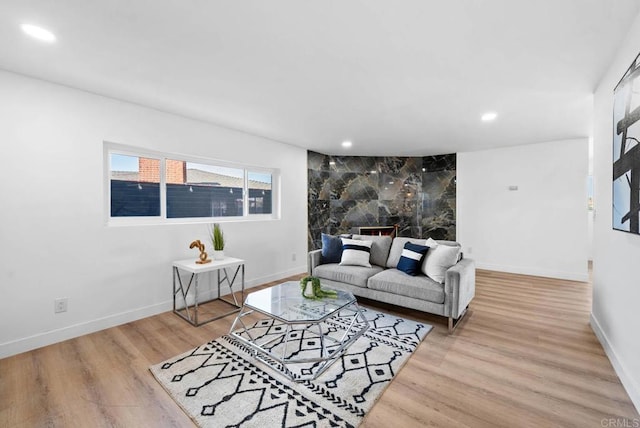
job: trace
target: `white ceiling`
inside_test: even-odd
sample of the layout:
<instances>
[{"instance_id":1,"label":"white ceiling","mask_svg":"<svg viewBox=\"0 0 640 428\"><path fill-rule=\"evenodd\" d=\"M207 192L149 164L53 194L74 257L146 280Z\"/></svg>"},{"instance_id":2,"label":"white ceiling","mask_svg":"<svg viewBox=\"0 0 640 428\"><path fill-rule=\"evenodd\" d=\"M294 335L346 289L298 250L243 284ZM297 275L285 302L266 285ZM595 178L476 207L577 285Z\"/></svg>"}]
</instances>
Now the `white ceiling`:
<instances>
[{"instance_id":1,"label":"white ceiling","mask_svg":"<svg viewBox=\"0 0 640 428\"><path fill-rule=\"evenodd\" d=\"M427 155L590 136L592 93L639 10L638 0L233 0L1 0L0 5L0 68L252 133L324 153L363 155ZM59 41L47 46L21 34L20 23L35 23L54 31ZM478 118L489 109L500 114L494 123L483 123ZM348 138L354 146L346 152L339 144Z\"/></svg>"}]
</instances>

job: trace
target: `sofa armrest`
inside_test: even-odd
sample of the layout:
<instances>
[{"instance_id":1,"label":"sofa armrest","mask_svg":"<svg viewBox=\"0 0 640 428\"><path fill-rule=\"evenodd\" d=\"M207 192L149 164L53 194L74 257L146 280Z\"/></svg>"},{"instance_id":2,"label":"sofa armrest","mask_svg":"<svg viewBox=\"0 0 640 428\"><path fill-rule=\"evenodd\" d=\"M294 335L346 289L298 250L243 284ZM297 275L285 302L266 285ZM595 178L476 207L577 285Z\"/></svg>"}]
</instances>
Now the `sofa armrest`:
<instances>
[{"instance_id":1,"label":"sofa armrest","mask_svg":"<svg viewBox=\"0 0 640 428\"><path fill-rule=\"evenodd\" d=\"M455 265L448 269L445 276L445 294L449 296L450 305L449 310L445 309L446 315L455 319L458 319L475 295L475 262L471 259L465 259L461 260Z\"/></svg>"},{"instance_id":2,"label":"sofa armrest","mask_svg":"<svg viewBox=\"0 0 640 428\"><path fill-rule=\"evenodd\" d=\"M308 273L311 275L313 275L314 268L321 264L321 256L322 250L318 249L320 250L314 250L309 252L308 255Z\"/></svg>"}]
</instances>

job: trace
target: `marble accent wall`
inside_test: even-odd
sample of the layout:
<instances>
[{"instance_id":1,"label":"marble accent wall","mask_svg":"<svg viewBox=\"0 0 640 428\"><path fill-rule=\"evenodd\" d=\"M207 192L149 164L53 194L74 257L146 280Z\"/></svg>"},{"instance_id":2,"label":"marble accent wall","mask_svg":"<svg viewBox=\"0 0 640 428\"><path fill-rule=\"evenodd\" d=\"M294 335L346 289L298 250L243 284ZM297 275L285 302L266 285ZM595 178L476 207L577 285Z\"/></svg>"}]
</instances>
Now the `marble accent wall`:
<instances>
[{"instance_id":1,"label":"marble accent wall","mask_svg":"<svg viewBox=\"0 0 640 428\"><path fill-rule=\"evenodd\" d=\"M456 154L421 157L380 157L332 156L308 151L308 233L309 249L321 248L321 234L357 233L358 227L398 225L400 236L455 240L456 180Z\"/></svg>"}]
</instances>

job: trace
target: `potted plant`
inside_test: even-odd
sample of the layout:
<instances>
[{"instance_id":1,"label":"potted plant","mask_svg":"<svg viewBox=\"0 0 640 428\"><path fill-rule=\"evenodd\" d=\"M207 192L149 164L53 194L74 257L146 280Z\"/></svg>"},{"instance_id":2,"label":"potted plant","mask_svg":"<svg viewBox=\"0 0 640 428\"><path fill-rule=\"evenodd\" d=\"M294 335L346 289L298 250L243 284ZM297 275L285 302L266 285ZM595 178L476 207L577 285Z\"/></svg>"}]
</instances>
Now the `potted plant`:
<instances>
[{"instance_id":1,"label":"potted plant","mask_svg":"<svg viewBox=\"0 0 640 428\"><path fill-rule=\"evenodd\" d=\"M210 234L213 247L213 260L220 260L224 259L224 248L225 244L224 235L219 223L214 223L210 230Z\"/></svg>"}]
</instances>

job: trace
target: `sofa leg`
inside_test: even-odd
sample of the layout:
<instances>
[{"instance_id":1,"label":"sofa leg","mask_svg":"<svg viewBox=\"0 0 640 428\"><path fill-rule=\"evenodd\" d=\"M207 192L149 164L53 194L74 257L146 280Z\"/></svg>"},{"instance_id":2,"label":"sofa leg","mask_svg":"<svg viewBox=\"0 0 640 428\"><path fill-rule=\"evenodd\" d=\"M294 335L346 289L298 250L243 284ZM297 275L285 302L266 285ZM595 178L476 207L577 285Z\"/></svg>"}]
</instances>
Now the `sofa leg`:
<instances>
[{"instance_id":1,"label":"sofa leg","mask_svg":"<svg viewBox=\"0 0 640 428\"><path fill-rule=\"evenodd\" d=\"M459 317L458 319L454 319L453 317L449 316L448 319L448 334L452 334L466 314L468 309L468 305Z\"/></svg>"}]
</instances>

